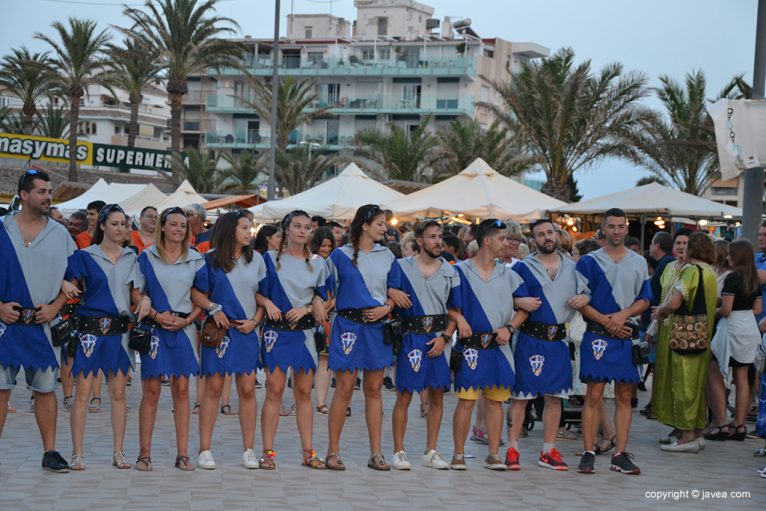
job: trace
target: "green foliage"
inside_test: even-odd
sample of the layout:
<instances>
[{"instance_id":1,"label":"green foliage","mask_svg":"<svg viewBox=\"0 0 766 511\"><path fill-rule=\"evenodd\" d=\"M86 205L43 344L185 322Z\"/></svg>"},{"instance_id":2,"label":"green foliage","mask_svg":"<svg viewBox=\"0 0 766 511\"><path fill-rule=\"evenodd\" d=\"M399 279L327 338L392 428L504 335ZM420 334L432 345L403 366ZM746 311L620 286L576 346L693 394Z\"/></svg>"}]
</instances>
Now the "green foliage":
<instances>
[{"instance_id":1,"label":"green foliage","mask_svg":"<svg viewBox=\"0 0 766 511\"><path fill-rule=\"evenodd\" d=\"M173 180L176 185L180 184L184 179L189 181L193 188L199 193L214 193L218 191L220 187L222 179L220 174L217 168L219 160L219 155L213 156L201 153L192 148L186 148L186 160L184 160L178 155L174 155L171 159L171 164Z\"/></svg>"},{"instance_id":2,"label":"green foliage","mask_svg":"<svg viewBox=\"0 0 766 511\"><path fill-rule=\"evenodd\" d=\"M220 190L227 193L248 194L254 193L258 186L257 180L265 167L262 157L264 153L256 154L250 151L244 151L237 156L225 153L221 157L231 166L221 172L221 181Z\"/></svg>"},{"instance_id":3,"label":"green foliage","mask_svg":"<svg viewBox=\"0 0 766 511\"><path fill-rule=\"evenodd\" d=\"M63 139L69 137L70 119L66 107L54 106L53 102L49 101L45 108L42 112L38 111L36 118L36 130L37 134L44 137Z\"/></svg>"},{"instance_id":4,"label":"green foliage","mask_svg":"<svg viewBox=\"0 0 766 511\"><path fill-rule=\"evenodd\" d=\"M321 181L326 171L333 167L339 161L337 157L325 155L315 151L310 151L309 145L300 145L287 150L280 150L277 154L277 166L275 174L276 182L281 189L291 195L304 191Z\"/></svg>"},{"instance_id":5,"label":"green foliage","mask_svg":"<svg viewBox=\"0 0 766 511\"><path fill-rule=\"evenodd\" d=\"M23 104L22 109L25 119L24 133L32 135L34 128L34 118L37 113L37 103L45 96L50 94L51 89L55 87L58 78L52 67L52 61L48 53L31 53L24 45L18 49L13 49L11 54L4 57L0 63L0 87L21 100Z\"/></svg>"}]
</instances>

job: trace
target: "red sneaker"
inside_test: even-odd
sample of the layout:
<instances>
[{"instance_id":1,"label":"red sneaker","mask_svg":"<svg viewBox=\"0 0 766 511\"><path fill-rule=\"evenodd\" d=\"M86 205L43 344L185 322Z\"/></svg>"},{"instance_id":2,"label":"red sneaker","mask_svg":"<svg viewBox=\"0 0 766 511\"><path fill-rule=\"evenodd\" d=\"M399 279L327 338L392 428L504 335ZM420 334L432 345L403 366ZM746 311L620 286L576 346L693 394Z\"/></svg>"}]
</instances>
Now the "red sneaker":
<instances>
[{"instance_id":1,"label":"red sneaker","mask_svg":"<svg viewBox=\"0 0 766 511\"><path fill-rule=\"evenodd\" d=\"M538 463L540 466L560 471L567 471L569 466L563 461L561 453L555 448L553 448L547 453L541 452Z\"/></svg>"},{"instance_id":2,"label":"red sneaker","mask_svg":"<svg viewBox=\"0 0 766 511\"><path fill-rule=\"evenodd\" d=\"M521 469L520 462L519 463L520 456L519 452L513 447L509 447L506 451L505 460L505 464L509 470L513 470L517 471Z\"/></svg>"}]
</instances>

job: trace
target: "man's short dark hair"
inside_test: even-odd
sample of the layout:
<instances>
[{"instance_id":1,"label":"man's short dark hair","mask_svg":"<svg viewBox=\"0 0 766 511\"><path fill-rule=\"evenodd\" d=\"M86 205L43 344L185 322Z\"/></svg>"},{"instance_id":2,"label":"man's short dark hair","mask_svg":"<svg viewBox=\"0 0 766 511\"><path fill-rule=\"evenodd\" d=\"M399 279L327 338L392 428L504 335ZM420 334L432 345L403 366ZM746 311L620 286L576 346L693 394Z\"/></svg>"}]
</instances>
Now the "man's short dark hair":
<instances>
[{"instance_id":1,"label":"man's short dark hair","mask_svg":"<svg viewBox=\"0 0 766 511\"><path fill-rule=\"evenodd\" d=\"M634 237L627 237L624 243L625 247L633 246L635 245L640 247L640 241L638 238Z\"/></svg>"},{"instance_id":2,"label":"man's short dark hair","mask_svg":"<svg viewBox=\"0 0 766 511\"><path fill-rule=\"evenodd\" d=\"M654 235L653 239L653 243L657 244L659 248L663 253L668 254L672 252L673 244L673 239L671 235L667 232L663 231L659 231Z\"/></svg>"},{"instance_id":3,"label":"man's short dark hair","mask_svg":"<svg viewBox=\"0 0 766 511\"><path fill-rule=\"evenodd\" d=\"M760 225L761 229L762 228L766 227L766 220L764 220Z\"/></svg>"},{"instance_id":4,"label":"man's short dark hair","mask_svg":"<svg viewBox=\"0 0 766 511\"><path fill-rule=\"evenodd\" d=\"M102 208L106 205L106 202L99 200L98 200L90 202L87 206L86 210L95 210L96 212L100 212Z\"/></svg>"},{"instance_id":5,"label":"man's short dark hair","mask_svg":"<svg viewBox=\"0 0 766 511\"><path fill-rule=\"evenodd\" d=\"M626 214L622 209L618 208L609 208L604 214L604 222L605 224L607 218L610 217L615 217L628 219L627 218Z\"/></svg>"},{"instance_id":6,"label":"man's short dark hair","mask_svg":"<svg viewBox=\"0 0 766 511\"><path fill-rule=\"evenodd\" d=\"M338 222L333 220L326 223L325 226L331 228L341 228L342 230L343 226Z\"/></svg>"},{"instance_id":7,"label":"man's short dark hair","mask_svg":"<svg viewBox=\"0 0 766 511\"><path fill-rule=\"evenodd\" d=\"M422 237L426 230L433 227L438 227L441 231L441 225L437 221L433 220L428 220L418 224L415 229L414 233L416 238Z\"/></svg>"},{"instance_id":8,"label":"man's short dark hair","mask_svg":"<svg viewBox=\"0 0 766 511\"><path fill-rule=\"evenodd\" d=\"M143 208L140 213L140 217L143 217L145 212L149 210L153 210L156 212L158 212L157 208L153 206L147 206Z\"/></svg>"},{"instance_id":9,"label":"man's short dark hair","mask_svg":"<svg viewBox=\"0 0 766 511\"><path fill-rule=\"evenodd\" d=\"M455 235L451 233L445 233L442 240L443 244L453 248L457 252L460 248L460 242L459 238Z\"/></svg>"},{"instance_id":10,"label":"man's short dark hair","mask_svg":"<svg viewBox=\"0 0 766 511\"><path fill-rule=\"evenodd\" d=\"M22 191L29 193L34 189L34 180L38 179L46 182L50 182L50 178L48 174L38 169L30 168L26 172L20 176L17 189L19 196Z\"/></svg>"},{"instance_id":11,"label":"man's short dark hair","mask_svg":"<svg viewBox=\"0 0 766 511\"><path fill-rule=\"evenodd\" d=\"M499 230L505 230L508 225L497 219L490 218L482 221L478 226L475 233L475 238L479 247L482 247L484 238Z\"/></svg>"},{"instance_id":12,"label":"man's short dark hair","mask_svg":"<svg viewBox=\"0 0 766 511\"><path fill-rule=\"evenodd\" d=\"M318 227L322 227L322 226L326 225L327 221L324 217L317 215L311 217L311 222L316 222Z\"/></svg>"},{"instance_id":13,"label":"man's short dark hair","mask_svg":"<svg viewBox=\"0 0 766 511\"><path fill-rule=\"evenodd\" d=\"M688 238L692 233L693 232L689 229L685 228L680 228L674 233L673 238L673 243L680 236L685 236Z\"/></svg>"},{"instance_id":14,"label":"man's short dark hair","mask_svg":"<svg viewBox=\"0 0 766 511\"><path fill-rule=\"evenodd\" d=\"M530 231L534 236L534 229L537 227L546 223L549 223L555 227L552 220L549 218L542 218L534 221L530 224Z\"/></svg>"}]
</instances>

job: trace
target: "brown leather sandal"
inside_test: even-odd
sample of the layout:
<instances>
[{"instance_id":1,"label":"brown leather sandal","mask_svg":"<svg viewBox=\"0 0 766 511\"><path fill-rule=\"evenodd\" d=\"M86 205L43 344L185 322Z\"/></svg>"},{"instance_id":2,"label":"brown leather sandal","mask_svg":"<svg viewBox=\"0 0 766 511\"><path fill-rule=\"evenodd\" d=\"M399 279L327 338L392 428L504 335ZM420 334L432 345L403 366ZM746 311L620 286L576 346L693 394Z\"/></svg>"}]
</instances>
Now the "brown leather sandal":
<instances>
[{"instance_id":1,"label":"brown leather sandal","mask_svg":"<svg viewBox=\"0 0 766 511\"><path fill-rule=\"evenodd\" d=\"M369 458L368 463L368 467L378 471L390 471L391 467L386 463L384 458L381 453L375 453Z\"/></svg>"},{"instance_id":2,"label":"brown leather sandal","mask_svg":"<svg viewBox=\"0 0 766 511\"><path fill-rule=\"evenodd\" d=\"M135 467L139 471L144 471L148 472L153 470L151 457L147 456L148 457L142 457L138 456Z\"/></svg>"},{"instance_id":3,"label":"brown leather sandal","mask_svg":"<svg viewBox=\"0 0 766 511\"><path fill-rule=\"evenodd\" d=\"M190 461L188 456L177 455L175 462L175 467L182 471L194 471L195 469L194 465Z\"/></svg>"},{"instance_id":4,"label":"brown leather sandal","mask_svg":"<svg viewBox=\"0 0 766 511\"><path fill-rule=\"evenodd\" d=\"M326 468L330 470L339 471L345 471L346 469L344 464L339 454L332 452L326 456L325 461Z\"/></svg>"},{"instance_id":5,"label":"brown leather sandal","mask_svg":"<svg viewBox=\"0 0 766 511\"><path fill-rule=\"evenodd\" d=\"M308 467L314 469L323 470L327 469L326 463L317 456L316 451L312 449L308 450L303 449L303 457L302 466Z\"/></svg>"}]
</instances>

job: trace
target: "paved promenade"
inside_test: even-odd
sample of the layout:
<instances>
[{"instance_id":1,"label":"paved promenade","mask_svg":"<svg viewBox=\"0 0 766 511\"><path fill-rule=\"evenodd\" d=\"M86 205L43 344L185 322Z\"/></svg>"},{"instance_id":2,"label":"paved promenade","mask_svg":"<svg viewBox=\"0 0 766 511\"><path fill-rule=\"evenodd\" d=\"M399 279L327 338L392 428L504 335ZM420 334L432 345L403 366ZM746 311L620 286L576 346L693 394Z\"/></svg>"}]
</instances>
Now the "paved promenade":
<instances>
[{"instance_id":1,"label":"paved promenade","mask_svg":"<svg viewBox=\"0 0 766 511\"><path fill-rule=\"evenodd\" d=\"M559 442L559 447L572 470L563 474L536 466L536 458L541 445L541 422L521 444L522 472L494 473L481 467L487 448L469 441L466 453L474 455L467 472L435 471L419 466L425 435L425 421L419 417L416 398L413 403L406 444L414 466L412 472L377 473L365 467L368 453L361 392L356 392L343 438L343 454L347 472L313 471L300 466L298 439L294 417L282 417L276 447L280 467L275 471L248 471L239 466L241 447L238 420L235 416L220 416L215 432L213 453L219 466L218 470L183 473L172 467L175 453L169 388L164 386L155 434L152 472L120 471L111 467L111 433L108 396L105 388L103 412L89 415L86 436L87 471L59 475L42 471L39 437L32 414L26 411L29 391L19 385L12 398L19 411L9 415L0 445L0 510L33 509L46 510L169 509L220 510L259 509L305 509L340 510L413 509L498 510L521 509L593 509L628 510L666 508L689 509L763 509L766 504L766 479L758 478L755 469L766 461L751 455L764 441L712 443L701 454L673 454L661 452L655 440L668 429L635 413L630 448L644 474L635 478L608 471L609 456L598 457L595 476L576 474L578 441ZM125 451L131 463L136 459L138 444L137 406L140 400L140 385L128 387L129 417ZM452 453L451 416L456 401L451 395L445 398L446 412L439 448L448 460ZM390 419L395 393L384 391L384 452L390 460L392 448ZM58 448L68 460L71 450L67 413L59 409ZM315 416L315 446L321 457L326 454L327 417ZM196 417L192 418L190 452L196 453L198 443ZM261 442L258 430L255 452L260 452ZM748 492L743 496L732 496L730 492ZM259 406L265 390L258 390ZM639 393L643 405L648 393ZM729 492L725 496L704 492Z\"/></svg>"}]
</instances>

